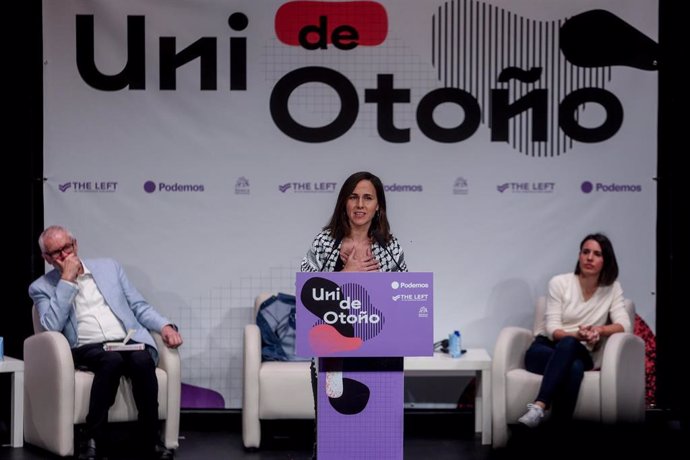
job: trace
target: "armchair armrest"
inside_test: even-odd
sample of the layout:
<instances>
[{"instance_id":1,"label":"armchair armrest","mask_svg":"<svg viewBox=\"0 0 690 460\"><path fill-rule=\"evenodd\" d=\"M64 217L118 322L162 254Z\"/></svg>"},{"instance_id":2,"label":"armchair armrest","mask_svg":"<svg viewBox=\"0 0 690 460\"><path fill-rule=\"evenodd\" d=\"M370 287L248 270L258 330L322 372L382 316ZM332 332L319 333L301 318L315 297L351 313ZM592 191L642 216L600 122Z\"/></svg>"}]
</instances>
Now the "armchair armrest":
<instances>
[{"instance_id":1,"label":"armchair armrest","mask_svg":"<svg viewBox=\"0 0 690 460\"><path fill-rule=\"evenodd\" d=\"M178 349L168 348L163 341L161 336L158 332L150 331L150 332L156 343L158 350L159 361L157 367L165 370L168 375L168 377L173 379L173 381L181 381L181 373L180 358Z\"/></svg>"},{"instance_id":2,"label":"armchair armrest","mask_svg":"<svg viewBox=\"0 0 690 460\"><path fill-rule=\"evenodd\" d=\"M495 345L492 363L492 412L493 434L493 445L498 448L507 444L508 436L506 409L506 373L513 369L524 367L524 354L533 340L533 333L528 329L517 327L505 327L500 332Z\"/></svg>"},{"instance_id":3,"label":"armchair armrest","mask_svg":"<svg viewBox=\"0 0 690 460\"><path fill-rule=\"evenodd\" d=\"M159 359L157 367L165 371L167 375L167 417L165 421L164 436L163 442L168 449L175 449L179 447L179 442L178 438L179 432L180 408L181 402L181 368L179 350L167 347L163 341L161 336L158 332L150 331L151 334L157 346Z\"/></svg>"},{"instance_id":4,"label":"armchair armrest","mask_svg":"<svg viewBox=\"0 0 690 460\"><path fill-rule=\"evenodd\" d=\"M493 371L501 370L505 373L512 369L524 367L524 355L534 339L533 333L528 329L517 327L505 327L499 334L496 342L492 364L493 366Z\"/></svg>"},{"instance_id":5,"label":"armchair armrest","mask_svg":"<svg viewBox=\"0 0 690 460\"><path fill-rule=\"evenodd\" d=\"M607 423L630 422L636 423L644 421L645 403L645 348L644 341L631 333L617 333L609 336L603 352L600 378L601 382L602 420Z\"/></svg>"},{"instance_id":6,"label":"armchair armrest","mask_svg":"<svg viewBox=\"0 0 690 460\"><path fill-rule=\"evenodd\" d=\"M244 370L243 407L242 412L243 424L242 429L243 437L243 441L245 448L258 448L260 444L261 432L259 416L259 375L261 363L261 334L259 328L254 324L246 324L244 331Z\"/></svg>"},{"instance_id":7,"label":"armchair armrest","mask_svg":"<svg viewBox=\"0 0 690 460\"><path fill-rule=\"evenodd\" d=\"M64 456L73 454L73 434L75 398L75 368L69 344L61 332L47 331L32 335L24 341L25 378L24 423L25 438L27 442L52 451ZM51 433L50 437L43 437L40 433Z\"/></svg>"}]
</instances>

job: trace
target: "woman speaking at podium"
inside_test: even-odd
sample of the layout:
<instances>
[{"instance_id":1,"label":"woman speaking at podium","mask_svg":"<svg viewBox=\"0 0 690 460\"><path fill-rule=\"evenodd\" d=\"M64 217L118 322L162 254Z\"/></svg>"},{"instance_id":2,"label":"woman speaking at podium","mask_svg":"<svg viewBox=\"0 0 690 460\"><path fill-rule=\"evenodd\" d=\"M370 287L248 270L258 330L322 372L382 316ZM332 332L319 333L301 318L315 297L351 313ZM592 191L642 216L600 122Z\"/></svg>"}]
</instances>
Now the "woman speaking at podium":
<instances>
[{"instance_id":1,"label":"woman speaking at podium","mask_svg":"<svg viewBox=\"0 0 690 460\"><path fill-rule=\"evenodd\" d=\"M398 241L391 233L387 217L386 202L383 184L377 176L369 172L364 171L355 173L348 177L341 187L330 221L315 237L309 250L301 263L301 272L335 272L339 271L362 272L382 271L389 272L408 272L403 251ZM346 359L352 368L366 361L378 367L403 372L403 358L323 358L322 362L326 368L326 392L330 398L348 398L343 393L343 372ZM315 430L317 425L317 374L314 358L310 367L315 409ZM312 458L316 458L316 441Z\"/></svg>"},{"instance_id":2,"label":"woman speaking at podium","mask_svg":"<svg viewBox=\"0 0 690 460\"><path fill-rule=\"evenodd\" d=\"M370 172L358 172L351 175L341 187L336 204L329 222L315 237L307 254L302 261L300 269L304 272L333 271L407 271L403 251L397 239L391 234L386 209L386 202L383 185L380 179Z\"/></svg>"}]
</instances>

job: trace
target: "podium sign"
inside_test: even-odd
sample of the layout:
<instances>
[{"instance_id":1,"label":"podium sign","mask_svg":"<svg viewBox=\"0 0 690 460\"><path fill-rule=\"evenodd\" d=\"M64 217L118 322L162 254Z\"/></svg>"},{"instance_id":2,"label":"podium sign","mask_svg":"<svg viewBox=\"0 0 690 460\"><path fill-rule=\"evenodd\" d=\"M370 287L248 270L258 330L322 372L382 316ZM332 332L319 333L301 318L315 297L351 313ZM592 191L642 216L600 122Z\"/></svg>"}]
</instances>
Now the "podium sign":
<instances>
[{"instance_id":1,"label":"podium sign","mask_svg":"<svg viewBox=\"0 0 690 460\"><path fill-rule=\"evenodd\" d=\"M298 272L296 287L296 353L300 356L339 357L370 357L433 356L433 273L424 272Z\"/></svg>"},{"instance_id":2,"label":"podium sign","mask_svg":"<svg viewBox=\"0 0 690 460\"><path fill-rule=\"evenodd\" d=\"M387 272L327 272L297 273L296 293L296 351L299 356L320 356L317 389L317 459L352 459L403 460L404 385L403 356L433 356L433 273Z\"/></svg>"}]
</instances>

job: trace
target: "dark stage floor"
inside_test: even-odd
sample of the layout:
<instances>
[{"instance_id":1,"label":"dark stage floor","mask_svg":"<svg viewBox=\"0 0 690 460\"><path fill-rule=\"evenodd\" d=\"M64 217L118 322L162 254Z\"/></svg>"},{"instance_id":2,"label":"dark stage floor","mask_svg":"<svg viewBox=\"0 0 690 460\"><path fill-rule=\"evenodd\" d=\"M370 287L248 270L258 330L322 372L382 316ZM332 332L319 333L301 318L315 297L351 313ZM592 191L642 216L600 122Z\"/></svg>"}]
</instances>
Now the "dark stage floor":
<instances>
[{"instance_id":1,"label":"dark stage floor","mask_svg":"<svg viewBox=\"0 0 690 460\"><path fill-rule=\"evenodd\" d=\"M690 451L682 436L688 436L680 424L659 413L649 413L645 425L608 427L589 424L573 424L567 427L544 426L532 431L515 428L508 446L503 449L493 449L489 446L483 446L479 435L475 435L473 428L473 413L465 411L406 411L405 426L404 459L431 459L496 460L522 458L549 458L586 460L601 459L657 457L662 458L688 458ZM262 448L257 451L245 451L241 438L241 415L237 412L183 412L181 419L180 446L174 457L179 460L247 459L256 460L287 459L310 459L312 455L313 421L282 421L264 422L262 429ZM132 425L119 424L112 434L113 448L109 460L138 460L131 441ZM23 448L0 447L0 460L34 460L59 458L26 444ZM2 442L8 442L8 433L2 433Z\"/></svg>"}]
</instances>

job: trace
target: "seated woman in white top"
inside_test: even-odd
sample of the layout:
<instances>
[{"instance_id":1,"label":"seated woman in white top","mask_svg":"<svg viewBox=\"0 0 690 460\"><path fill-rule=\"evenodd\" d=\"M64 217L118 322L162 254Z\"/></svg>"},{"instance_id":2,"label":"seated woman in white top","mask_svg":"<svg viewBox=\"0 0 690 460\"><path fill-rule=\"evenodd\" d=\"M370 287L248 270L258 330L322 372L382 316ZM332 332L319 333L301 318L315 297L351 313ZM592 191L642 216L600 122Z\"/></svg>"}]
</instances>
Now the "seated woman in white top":
<instances>
[{"instance_id":1,"label":"seated woman in white top","mask_svg":"<svg viewBox=\"0 0 690 460\"><path fill-rule=\"evenodd\" d=\"M562 421L572 418L584 372L593 368L592 351L602 338L618 332L631 332L632 325L624 307L623 291L617 279L618 267L612 244L605 235L598 233L588 235L581 241L579 256L574 272L555 276L549 281L544 330L535 332L537 336L525 354L525 366L528 371L544 375L536 401L527 405L528 411L517 421L531 428L536 427L542 420L546 411L553 408L552 419Z\"/></svg>"}]
</instances>

